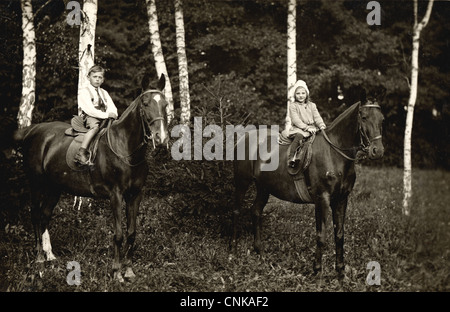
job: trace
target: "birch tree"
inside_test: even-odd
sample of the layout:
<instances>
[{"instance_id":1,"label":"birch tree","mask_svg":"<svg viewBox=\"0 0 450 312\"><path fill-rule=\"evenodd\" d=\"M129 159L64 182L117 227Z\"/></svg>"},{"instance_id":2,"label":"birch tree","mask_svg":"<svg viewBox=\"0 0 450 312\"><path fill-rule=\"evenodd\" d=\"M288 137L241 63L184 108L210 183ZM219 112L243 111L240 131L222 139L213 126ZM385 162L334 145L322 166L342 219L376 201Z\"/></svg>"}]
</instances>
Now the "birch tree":
<instances>
[{"instance_id":1,"label":"birch tree","mask_svg":"<svg viewBox=\"0 0 450 312\"><path fill-rule=\"evenodd\" d=\"M34 20L31 0L21 0L22 18L23 42L23 60L22 83L22 95L18 115L18 124L19 128L28 127L31 123L35 100L35 90L36 68L36 50L35 37Z\"/></svg>"},{"instance_id":2,"label":"birch tree","mask_svg":"<svg viewBox=\"0 0 450 312\"><path fill-rule=\"evenodd\" d=\"M183 13L182 6L182 0L175 0L175 13L176 35L176 40L178 60L179 78L180 94L180 98L181 114L180 119L182 124L188 124L190 120L190 104L189 83L189 79L187 61L186 51L185 46L185 34Z\"/></svg>"},{"instance_id":3,"label":"birch tree","mask_svg":"<svg viewBox=\"0 0 450 312\"><path fill-rule=\"evenodd\" d=\"M291 120L289 114L289 105L290 101L289 96L290 90L294 85L297 79L297 71L296 48L296 0L289 0L288 6L287 25L287 108L286 121L285 125L288 130L291 126Z\"/></svg>"},{"instance_id":4,"label":"birch tree","mask_svg":"<svg viewBox=\"0 0 450 312\"><path fill-rule=\"evenodd\" d=\"M408 101L406 122L404 140L404 178L403 176L404 185L403 194L404 192L403 205L403 215L410 216L410 201L412 194L412 184L411 145L411 141L414 109L416 102L417 96L418 80L419 64L418 60L419 52L420 35L422 30L428 23L432 9L434 0L429 0L426 13L421 22L418 24L418 5L417 0L414 0L414 22L412 44L411 75L410 95Z\"/></svg>"},{"instance_id":5,"label":"birch tree","mask_svg":"<svg viewBox=\"0 0 450 312\"><path fill-rule=\"evenodd\" d=\"M87 86L88 82L87 76L89 69L94 65L95 45L95 34L97 18L97 0L83 0L83 7L81 13L82 15L80 28L79 51L79 68L78 91ZM78 106L78 114L81 114L81 110Z\"/></svg>"},{"instance_id":6,"label":"birch tree","mask_svg":"<svg viewBox=\"0 0 450 312\"><path fill-rule=\"evenodd\" d=\"M149 19L149 27L152 50L155 62L155 67L159 78L163 74L167 77L164 91L165 95L168 105L166 109L168 117L168 123L173 119L174 111L172 90L171 85L164 58L160 37L158 21L156 4L155 0L146 0L147 10L148 15Z\"/></svg>"}]
</instances>

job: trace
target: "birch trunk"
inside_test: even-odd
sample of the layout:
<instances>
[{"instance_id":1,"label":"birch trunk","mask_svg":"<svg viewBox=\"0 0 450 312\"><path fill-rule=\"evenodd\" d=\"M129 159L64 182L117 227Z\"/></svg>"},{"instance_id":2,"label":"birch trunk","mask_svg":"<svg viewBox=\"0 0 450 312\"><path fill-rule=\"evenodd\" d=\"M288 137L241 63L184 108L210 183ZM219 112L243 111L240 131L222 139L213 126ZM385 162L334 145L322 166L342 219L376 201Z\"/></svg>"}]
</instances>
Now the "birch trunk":
<instances>
[{"instance_id":1,"label":"birch trunk","mask_svg":"<svg viewBox=\"0 0 450 312\"><path fill-rule=\"evenodd\" d=\"M149 17L149 27L152 50L155 62L155 67L159 78L163 74L167 77L164 92L168 105L166 109L167 113L168 123L173 119L174 111L173 102L173 98L171 85L164 58L162 48L160 37L156 5L156 0L146 0L148 17Z\"/></svg>"},{"instance_id":2,"label":"birch trunk","mask_svg":"<svg viewBox=\"0 0 450 312\"><path fill-rule=\"evenodd\" d=\"M18 127L23 128L31 125L32 115L35 102L35 88L36 66L36 49L35 38L34 21L31 0L21 0L22 18L23 42L23 63L22 86L22 95L17 118L18 118Z\"/></svg>"},{"instance_id":3,"label":"birch trunk","mask_svg":"<svg viewBox=\"0 0 450 312\"><path fill-rule=\"evenodd\" d=\"M409 216L410 214L410 200L412 196L412 175L411 152L411 143L414 109L416 102L417 96L418 80L419 64L418 60L419 52L420 34L422 30L427 24L429 20L434 0L429 1L426 13L423 19L419 24L417 21L417 0L414 0L414 23L412 44L411 77L410 95L408 102L404 141L404 171L403 182L404 186L403 191L404 195L403 202L403 207L402 211L404 215Z\"/></svg>"},{"instance_id":4,"label":"birch trunk","mask_svg":"<svg viewBox=\"0 0 450 312\"><path fill-rule=\"evenodd\" d=\"M285 127L288 129L291 127L291 121L289 113L289 107L290 101L289 96L289 92L295 83L297 79L297 71L296 48L296 0L289 0L288 6L287 27L287 110Z\"/></svg>"},{"instance_id":5,"label":"birch trunk","mask_svg":"<svg viewBox=\"0 0 450 312\"><path fill-rule=\"evenodd\" d=\"M190 103L189 84L189 80L187 60L185 45L185 34L183 13L182 6L182 0L175 0L175 13L176 35L176 40L178 60L179 77L180 95L181 117L180 115L181 124L189 124L190 118Z\"/></svg>"},{"instance_id":6,"label":"birch trunk","mask_svg":"<svg viewBox=\"0 0 450 312\"><path fill-rule=\"evenodd\" d=\"M89 69L94 65L95 45L95 34L97 18L97 0L83 0L82 19L80 27L79 52L79 69L78 90L80 90L85 87L86 87L89 82L87 76ZM78 106L78 114L81 114L81 110Z\"/></svg>"}]
</instances>

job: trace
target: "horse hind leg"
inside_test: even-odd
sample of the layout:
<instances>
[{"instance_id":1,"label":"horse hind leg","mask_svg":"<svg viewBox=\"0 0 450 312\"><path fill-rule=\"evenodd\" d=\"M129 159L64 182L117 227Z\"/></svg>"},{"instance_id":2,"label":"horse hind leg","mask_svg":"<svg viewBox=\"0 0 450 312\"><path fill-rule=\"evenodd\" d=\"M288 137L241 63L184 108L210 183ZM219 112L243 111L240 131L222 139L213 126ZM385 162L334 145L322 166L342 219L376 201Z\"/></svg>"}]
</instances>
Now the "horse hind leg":
<instances>
[{"instance_id":1,"label":"horse hind leg","mask_svg":"<svg viewBox=\"0 0 450 312\"><path fill-rule=\"evenodd\" d=\"M54 208L58 202L60 197L60 193L52 191L44 191L43 189L32 191L32 220L34 228L36 240L36 245L37 255L36 262L41 263L45 260L50 261L55 260L56 258L52 251L52 249L48 227Z\"/></svg>"},{"instance_id":2,"label":"horse hind leg","mask_svg":"<svg viewBox=\"0 0 450 312\"><path fill-rule=\"evenodd\" d=\"M43 263L45 260L43 248L42 243L42 238L43 234L41 222L42 216L42 203L41 192L36 190L32 186L31 191L31 219L33 226L35 237L36 262L37 263Z\"/></svg>"},{"instance_id":3,"label":"horse hind leg","mask_svg":"<svg viewBox=\"0 0 450 312\"><path fill-rule=\"evenodd\" d=\"M232 228L233 234L230 243L230 250L231 248L236 255L237 250L238 238L237 240L239 223L242 205L245 195L252 181L251 180L241 179L237 176L235 179L234 209L232 215Z\"/></svg>"},{"instance_id":4,"label":"horse hind leg","mask_svg":"<svg viewBox=\"0 0 450 312\"><path fill-rule=\"evenodd\" d=\"M252 221L254 237L254 249L257 253L261 253L262 249L261 241L262 223L262 213L264 208L268 201L269 193L262 188L257 185L257 194L253 204L251 208L252 216Z\"/></svg>"}]
</instances>

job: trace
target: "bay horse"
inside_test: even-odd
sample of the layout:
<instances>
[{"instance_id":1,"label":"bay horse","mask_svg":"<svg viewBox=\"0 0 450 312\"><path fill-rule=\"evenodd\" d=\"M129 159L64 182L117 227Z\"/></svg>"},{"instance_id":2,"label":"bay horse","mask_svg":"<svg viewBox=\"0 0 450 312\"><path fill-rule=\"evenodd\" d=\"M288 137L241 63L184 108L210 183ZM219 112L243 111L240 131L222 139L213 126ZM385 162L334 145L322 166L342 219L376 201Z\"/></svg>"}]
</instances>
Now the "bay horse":
<instances>
[{"instance_id":1,"label":"bay horse","mask_svg":"<svg viewBox=\"0 0 450 312\"><path fill-rule=\"evenodd\" d=\"M335 268L341 280L344 276L344 223L349 193L352 191L356 179L355 166L356 152L363 151L369 159L380 159L384 153L384 148L382 142L382 123L384 118L380 106L374 97L366 97L365 92L361 97L361 101L354 104L337 117L326 130L317 133L312 146L312 156L310 164L304 173L305 182L311 198L310 202L302 201L290 176L287 169L287 153L288 145L279 145L277 149L271 148L269 155L273 158L275 152L279 153L279 165L275 171L261 171L261 166L265 161L258 156L251 160L248 153L250 144L263 144L268 142L270 135L278 137L278 132L267 133L267 138L260 138L257 129L258 140L249 141L251 135L247 132L239 140L245 140L246 154L244 160L234 160L234 172L235 194L234 205L232 246L237 253L237 227L242 201L251 183L255 181L257 194L251 209L255 251L259 253L261 249L261 242L262 212L271 194L280 199L295 203L315 203L315 218L316 222L317 244L313 269L316 274L322 269L322 255L325 244L325 234L327 213L331 208L334 227L334 235L336 247L336 257Z\"/></svg>"},{"instance_id":2,"label":"bay horse","mask_svg":"<svg viewBox=\"0 0 450 312\"><path fill-rule=\"evenodd\" d=\"M165 76L161 75L156 89L150 89L148 76L142 80L142 93L131 103L118 120L110 121L106 133L99 139L97 155L91 168L83 171L71 170L66 161L66 153L74 137L64 135L70 125L60 121L41 123L17 130L13 138L21 144L24 161L24 168L30 181L32 221L35 233L37 254L35 262L45 262L44 251L47 260L54 260L55 256L52 252L48 227L53 210L63 192L78 196L109 199L113 215L114 239L113 237L114 253L113 266L114 278L123 281L121 272L122 250L122 242L125 237L124 255L126 268L125 278L135 278L131 265L136 233L136 220L139 206L143 196L142 190L148 173L148 167L145 156L149 140L153 140L153 146L167 145L169 139L167 127L166 100L162 91L165 85ZM122 204L124 200L126 204L127 230L124 238L122 227Z\"/></svg>"}]
</instances>

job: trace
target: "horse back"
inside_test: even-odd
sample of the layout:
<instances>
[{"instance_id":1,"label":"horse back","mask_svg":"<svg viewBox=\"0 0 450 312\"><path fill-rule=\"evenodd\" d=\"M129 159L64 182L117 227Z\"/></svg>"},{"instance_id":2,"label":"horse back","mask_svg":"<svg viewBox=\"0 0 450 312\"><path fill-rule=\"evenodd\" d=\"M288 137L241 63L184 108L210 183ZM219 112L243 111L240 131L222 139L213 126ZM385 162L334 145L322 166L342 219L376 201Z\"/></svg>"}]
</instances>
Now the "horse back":
<instances>
[{"instance_id":1,"label":"horse back","mask_svg":"<svg viewBox=\"0 0 450 312\"><path fill-rule=\"evenodd\" d=\"M70 125L63 122L55 121L57 122L50 122L35 124L28 127L17 130L14 135L14 140L21 146L24 157L24 164L36 173L40 173L53 157L61 153L66 151L71 139L65 136L64 132Z\"/></svg>"}]
</instances>

